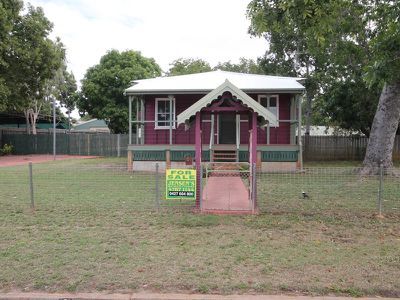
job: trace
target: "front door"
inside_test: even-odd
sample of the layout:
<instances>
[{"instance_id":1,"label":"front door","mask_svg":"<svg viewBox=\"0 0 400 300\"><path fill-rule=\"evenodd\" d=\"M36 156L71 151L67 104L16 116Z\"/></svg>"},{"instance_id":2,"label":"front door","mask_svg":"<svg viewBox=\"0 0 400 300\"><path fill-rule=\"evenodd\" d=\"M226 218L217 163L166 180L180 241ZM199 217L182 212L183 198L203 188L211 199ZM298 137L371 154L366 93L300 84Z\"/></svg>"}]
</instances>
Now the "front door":
<instances>
[{"instance_id":1,"label":"front door","mask_svg":"<svg viewBox=\"0 0 400 300\"><path fill-rule=\"evenodd\" d=\"M219 114L219 143L222 144L235 144L236 142L236 114L232 113L223 113Z\"/></svg>"}]
</instances>

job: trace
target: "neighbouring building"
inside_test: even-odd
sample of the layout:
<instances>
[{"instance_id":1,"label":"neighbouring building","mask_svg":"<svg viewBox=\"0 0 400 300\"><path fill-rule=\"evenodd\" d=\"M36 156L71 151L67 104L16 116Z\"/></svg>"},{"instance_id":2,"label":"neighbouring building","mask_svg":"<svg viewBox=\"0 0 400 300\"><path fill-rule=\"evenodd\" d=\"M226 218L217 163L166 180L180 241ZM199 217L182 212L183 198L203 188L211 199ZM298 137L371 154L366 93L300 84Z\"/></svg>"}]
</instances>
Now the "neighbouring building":
<instances>
[{"instance_id":1,"label":"neighbouring building","mask_svg":"<svg viewBox=\"0 0 400 300\"><path fill-rule=\"evenodd\" d=\"M82 122L79 122L71 129L75 132L90 132L97 133L95 132L102 133L110 133L110 130L107 125L105 121L103 120L95 119L95 118L90 120Z\"/></svg>"}]
</instances>

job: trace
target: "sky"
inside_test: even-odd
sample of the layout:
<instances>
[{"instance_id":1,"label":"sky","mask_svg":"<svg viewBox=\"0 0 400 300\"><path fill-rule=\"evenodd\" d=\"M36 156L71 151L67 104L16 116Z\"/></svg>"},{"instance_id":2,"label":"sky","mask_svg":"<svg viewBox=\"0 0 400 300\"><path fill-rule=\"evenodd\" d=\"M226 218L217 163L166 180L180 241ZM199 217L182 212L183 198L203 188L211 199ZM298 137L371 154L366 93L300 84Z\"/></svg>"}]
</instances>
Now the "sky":
<instances>
[{"instance_id":1,"label":"sky","mask_svg":"<svg viewBox=\"0 0 400 300\"><path fill-rule=\"evenodd\" d=\"M164 71L168 71L171 62L179 58L202 58L213 66L219 62L230 61L234 63L238 62L240 57L255 59L264 54L267 46L265 39L252 37L247 33L250 22L246 17L246 7L251 0L107 0L25 0L35 6L43 7L46 17L55 25L51 37L60 37L67 50L67 59L69 70L73 72L77 81L81 80L89 67L99 63L100 58L110 49L140 51L144 57L153 57Z\"/></svg>"}]
</instances>

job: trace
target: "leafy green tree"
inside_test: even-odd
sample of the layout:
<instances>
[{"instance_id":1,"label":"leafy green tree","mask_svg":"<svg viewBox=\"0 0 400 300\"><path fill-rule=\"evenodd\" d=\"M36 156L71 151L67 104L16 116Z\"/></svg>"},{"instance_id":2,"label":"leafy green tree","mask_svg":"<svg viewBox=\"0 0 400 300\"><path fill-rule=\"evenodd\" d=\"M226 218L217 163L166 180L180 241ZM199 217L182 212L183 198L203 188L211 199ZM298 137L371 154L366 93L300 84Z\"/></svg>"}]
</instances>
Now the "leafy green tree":
<instances>
[{"instance_id":1,"label":"leafy green tree","mask_svg":"<svg viewBox=\"0 0 400 300\"><path fill-rule=\"evenodd\" d=\"M1 57L0 62L1 74L2 106L11 111L24 112L27 122L27 128L29 133L31 127L34 133L36 121L42 107L47 102L44 95L46 83L53 77L55 72L59 67L65 55L63 46L59 40L53 41L48 37L52 29L52 24L45 16L42 9L28 5L26 9L26 13L22 13L23 3L20 1L7 0L0 3L0 11L3 15L8 16L1 29L6 31L1 33L5 38L6 47L1 47Z\"/></svg>"},{"instance_id":2,"label":"leafy green tree","mask_svg":"<svg viewBox=\"0 0 400 300\"><path fill-rule=\"evenodd\" d=\"M250 33L266 37L270 44L269 48L265 55L260 61L260 65L264 67L264 73L289 76L305 77L306 95L305 114L306 134L309 134L309 129L313 119L314 112L320 113L322 108L317 106L322 101L317 101L316 105L312 103L317 100L329 89L331 83L336 81L349 86L349 82L362 81L362 73L360 69L361 63L368 59L368 49L359 45L365 45L368 39L368 30L365 26L363 6L352 1L328 1L306 0L295 1L289 0L275 0L263 1L253 0L248 7L248 14L252 22ZM337 125L341 123L340 118L331 121ZM336 117L337 111L329 114ZM337 104L342 104L338 98Z\"/></svg>"},{"instance_id":3,"label":"leafy green tree","mask_svg":"<svg viewBox=\"0 0 400 300\"><path fill-rule=\"evenodd\" d=\"M80 121L88 121L93 119L93 117L89 114L84 114L86 115L83 115L80 117Z\"/></svg>"},{"instance_id":4,"label":"leafy green tree","mask_svg":"<svg viewBox=\"0 0 400 300\"><path fill-rule=\"evenodd\" d=\"M265 71L274 74L288 76L297 76L306 78L305 85L307 89L306 106L305 112L306 134L309 134L311 122L312 110L312 101L318 90L317 85L318 74L324 60L319 51L315 51L323 40L310 29L314 27L316 18L324 18L326 8L323 1L304 0L300 1L284 0L252 0L248 6L248 15L251 21L250 33L254 35L265 37L269 44L269 48L262 62L265 64ZM315 15L315 18L310 17Z\"/></svg>"},{"instance_id":5,"label":"leafy green tree","mask_svg":"<svg viewBox=\"0 0 400 300\"><path fill-rule=\"evenodd\" d=\"M252 0L249 5L248 13L252 22L251 33L265 36L271 43L267 58L288 70L292 68L298 75L306 77L307 104L306 120L310 119L307 112L311 111L310 95L332 96L335 100L334 105L326 105L325 108L339 108L331 116L344 125L349 119L346 109L356 109L378 101L371 98L383 87L374 120L371 127L370 142L368 148L374 149L369 156L369 150L364 161L367 172L381 160L386 168L392 166L391 154L393 147L394 136L399 122L400 106L395 95L400 95L398 84L399 54L399 35L398 16L400 12L398 1L370 1L332 0L328 1L310 0ZM347 105L339 98L344 96L342 88L348 89L347 98L353 105ZM365 114L364 121L371 112L363 112L358 116L354 111L354 118Z\"/></svg>"},{"instance_id":6,"label":"leafy green tree","mask_svg":"<svg viewBox=\"0 0 400 300\"><path fill-rule=\"evenodd\" d=\"M358 132L363 134L369 137L374 116L381 89L380 85L376 85L372 87L367 87L366 81L362 81L360 77L355 80L350 80L333 82L321 96L316 100L316 104L314 110L314 115L320 114L321 117L325 117L325 125L334 125L346 130Z\"/></svg>"},{"instance_id":7,"label":"leafy green tree","mask_svg":"<svg viewBox=\"0 0 400 300\"><path fill-rule=\"evenodd\" d=\"M126 98L123 94L124 90L129 87L131 81L137 79L142 79L155 77L161 75L161 69L154 59L144 57L138 52L131 50L120 52L117 50L110 50L100 59L100 63L88 69L82 81L81 92L77 102L77 106L81 113L87 113L96 118L107 120L110 130L115 133L123 133L128 131L128 107Z\"/></svg>"},{"instance_id":8,"label":"leafy green tree","mask_svg":"<svg viewBox=\"0 0 400 300\"><path fill-rule=\"evenodd\" d=\"M52 114L53 106L53 101L59 101L61 105L68 109L68 125L70 126L69 122L70 118L70 112L75 106L77 91L77 85L75 80L73 74L68 72L64 61L59 68L54 74L52 78L46 81L40 94L34 100L33 106L26 111L28 120L32 129L32 133L36 135L36 123L41 113L42 109L48 111ZM56 114L61 111L58 107L56 110ZM61 118L57 116L57 120ZM67 119L63 118L63 122Z\"/></svg>"},{"instance_id":9,"label":"leafy green tree","mask_svg":"<svg viewBox=\"0 0 400 300\"><path fill-rule=\"evenodd\" d=\"M185 58L180 58L178 59L173 61L170 65L171 67L167 73L168 76L191 74L197 73L208 72L212 70L212 69L209 63L201 59Z\"/></svg>"},{"instance_id":10,"label":"leafy green tree","mask_svg":"<svg viewBox=\"0 0 400 300\"><path fill-rule=\"evenodd\" d=\"M59 70L58 70L54 79L54 95L55 99L59 101L61 105L67 109L68 120L68 124L69 130L71 125L70 119L70 114L73 109L75 109L76 103L78 99L77 84L73 73L68 71L65 60L62 65Z\"/></svg>"},{"instance_id":11,"label":"leafy green tree","mask_svg":"<svg viewBox=\"0 0 400 300\"><path fill-rule=\"evenodd\" d=\"M375 83L384 83L374 118L365 158L363 164L364 165L363 174L371 174L380 163L386 168L393 167L392 157L394 141L400 120L400 29L399 23L400 7L400 1L395 1L385 0L374 2L367 10L368 20L372 23L371 27L372 37L370 43L371 47L372 59L366 63L366 79L371 85Z\"/></svg>"},{"instance_id":12,"label":"leafy green tree","mask_svg":"<svg viewBox=\"0 0 400 300\"><path fill-rule=\"evenodd\" d=\"M239 63L237 64L231 63L231 61L224 62L220 62L212 69L217 70L221 70L226 71L243 73L256 74L262 74L264 73L262 68L261 68L257 62L251 59L247 59L243 57L239 59Z\"/></svg>"},{"instance_id":13,"label":"leafy green tree","mask_svg":"<svg viewBox=\"0 0 400 300\"><path fill-rule=\"evenodd\" d=\"M56 83L57 87L56 94L56 99L59 100L62 105L66 108L71 111L75 108L77 97L76 98L77 92L77 84L73 73L68 71L65 62L58 71L56 78Z\"/></svg>"},{"instance_id":14,"label":"leafy green tree","mask_svg":"<svg viewBox=\"0 0 400 300\"><path fill-rule=\"evenodd\" d=\"M15 24L19 18L19 13L23 6L23 2L19 0L5 0L0 2L0 59L0 110L4 110L7 109L7 101L10 94L10 88L8 85L10 80L7 72L9 64L8 59L10 52L12 41L12 37L11 33Z\"/></svg>"},{"instance_id":15,"label":"leafy green tree","mask_svg":"<svg viewBox=\"0 0 400 300\"><path fill-rule=\"evenodd\" d=\"M51 123L53 123L53 109L52 105L50 105L52 103L48 103L49 105L43 105L38 118L38 123L39 122L41 122L39 120L46 120ZM56 108L56 125L58 129L59 127L57 126L61 123L67 124L68 120L63 112L62 112L60 107L58 105Z\"/></svg>"}]
</instances>

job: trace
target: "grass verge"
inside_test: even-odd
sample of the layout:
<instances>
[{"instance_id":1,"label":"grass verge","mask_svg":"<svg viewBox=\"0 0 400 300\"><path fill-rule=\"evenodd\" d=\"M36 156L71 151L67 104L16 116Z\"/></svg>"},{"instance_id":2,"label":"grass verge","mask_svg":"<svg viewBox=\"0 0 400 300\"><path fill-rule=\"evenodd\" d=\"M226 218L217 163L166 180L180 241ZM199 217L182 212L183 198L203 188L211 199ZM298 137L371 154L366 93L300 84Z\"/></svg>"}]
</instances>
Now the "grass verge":
<instances>
[{"instance_id":1,"label":"grass verge","mask_svg":"<svg viewBox=\"0 0 400 300\"><path fill-rule=\"evenodd\" d=\"M27 182L26 167L1 168L0 177L2 185L0 192L0 287L3 291L19 289L24 291L75 292L104 291L123 292L143 290L165 292L236 293L285 293L319 295L331 294L355 296L374 295L400 297L400 214L391 214L381 220L370 214L347 213L337 215L331 210L316 210L312 213L296 206L289 210L276 210L256 216L225 216L195 215L184 209L158 213L154 209L154 192L150 188L154 179L153 174L128 174L117 168L106 168L116 164L115 160L90 160L83 163L72 161L35 165L36 212L30 212ZM95 163L103 166L95 171L83 167Z\"/></svg>"}]
</instances>

